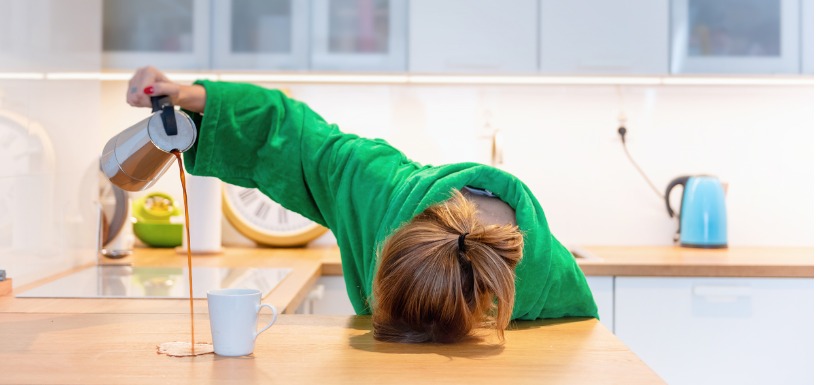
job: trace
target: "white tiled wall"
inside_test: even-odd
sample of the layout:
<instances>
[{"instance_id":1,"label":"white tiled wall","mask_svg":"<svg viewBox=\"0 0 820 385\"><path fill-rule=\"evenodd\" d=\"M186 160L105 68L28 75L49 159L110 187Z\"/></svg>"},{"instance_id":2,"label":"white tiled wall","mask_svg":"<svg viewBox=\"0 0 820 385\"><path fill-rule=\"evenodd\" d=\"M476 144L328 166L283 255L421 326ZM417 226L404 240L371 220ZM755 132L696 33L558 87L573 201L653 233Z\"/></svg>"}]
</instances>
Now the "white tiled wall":
<instances>
[{"instance_id":1,"label":"white tiled wall","mask_svg":"<svg viewBox=\"0 0 820 385\"><path fill-rule=\"evenodd\" d=\"M504 168L523 179L540 199L553 232L566 244L631 245L671 245L676 225L667 215L663 201L654 194L624 156L616 131L621 108L627 117L628 143L631 153L658 188L664 190L668 182L679 175L714 174L729 185L727 199L730 245L770 245L809 246L813 244L812 155L812 86L626 86L619 89L615 86L473 86L289 85L292 96L307 102L328 121L338 123L343 130L366 136L384 138L421 163L471 161L490 162L490 143L485 135L493 128L501 129L504 141ZM125 83L104 82L102 94L102 119L105 135L112 135L143 118L148 112L131 108L124 103ZM181 196L175 175L166 176L155 188ZM229 243L243 242L228 224L224 224L225 240ZM319 242L333 243L332 235L326 235Z\"/></svg>"}]
</instances>

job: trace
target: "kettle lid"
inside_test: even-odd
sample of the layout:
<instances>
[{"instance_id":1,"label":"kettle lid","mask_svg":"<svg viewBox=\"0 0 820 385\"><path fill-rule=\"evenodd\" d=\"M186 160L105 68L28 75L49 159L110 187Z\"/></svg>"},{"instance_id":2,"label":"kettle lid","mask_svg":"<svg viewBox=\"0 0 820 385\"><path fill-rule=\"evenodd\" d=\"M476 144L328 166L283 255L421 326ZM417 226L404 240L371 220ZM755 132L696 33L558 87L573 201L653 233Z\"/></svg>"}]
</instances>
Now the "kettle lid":
<instances>
[{"instance_id":1,"label":"kettle lid","mask_svg":"<svg viewBox=\"0 0 820 385\"><path fill-rule=\"evenodd\" d=\"M170 152L176 150L184 152L191 148L195 142L197 134L195 124L188 115L178 111L174 111L174 117L177 127L177 131L176 135L169 135L166 129L161 115L162 111L155 111L149 120L147 131L152 142L160 149L166 152Z\"/></svg>"}]
</instances>

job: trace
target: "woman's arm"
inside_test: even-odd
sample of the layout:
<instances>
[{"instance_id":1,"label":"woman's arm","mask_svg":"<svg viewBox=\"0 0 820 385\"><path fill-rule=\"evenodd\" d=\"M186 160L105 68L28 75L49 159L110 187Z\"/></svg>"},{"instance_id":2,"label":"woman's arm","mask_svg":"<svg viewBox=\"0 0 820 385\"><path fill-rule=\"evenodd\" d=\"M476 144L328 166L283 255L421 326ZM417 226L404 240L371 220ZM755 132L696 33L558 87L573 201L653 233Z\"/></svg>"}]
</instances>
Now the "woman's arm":
<instances>
[{"instance_id":1,"label":"woman's arm","mask_svg":"<svg viewBox=\"0 0 820 385\"><path fill-rule=\"evenodd\" d=\"M259 190L285 207L338 232L343 227L370 235L380 223L394 187L417 167L399 151L382 141L366 139L341 131L334 125L328 123L306 105L290 98L280 91L249 84L206 81L197 81L207 95L204 113L191 115L199 130L196 144L184 154L186 170L195 175L215 176L229 183Z\"/></svg>"},{"instance_id":2,"label":"woman's arm","mask_svg":"<svg viewBox=\"0 0 820 385\"><path fill-rule=\"evenodd\" d=\"M304 104L289 98L279 91L248 84L202 81L189 86L174 83L158 69L148 66L137 70L129 82L126 101L134 107L151 107L150 95L169 95L174 104L191 114L198 128L197 143L184 154L187 171L195 175L213 176L240 186L256 188L286 207L326 226L333 228L341 218L357 218L366 223L378 223L380 206L386 203L400 169L414 168L402 153L381 141L365 139L339 131L336 126L328 123Z\"/></svg>"}]
</instances>

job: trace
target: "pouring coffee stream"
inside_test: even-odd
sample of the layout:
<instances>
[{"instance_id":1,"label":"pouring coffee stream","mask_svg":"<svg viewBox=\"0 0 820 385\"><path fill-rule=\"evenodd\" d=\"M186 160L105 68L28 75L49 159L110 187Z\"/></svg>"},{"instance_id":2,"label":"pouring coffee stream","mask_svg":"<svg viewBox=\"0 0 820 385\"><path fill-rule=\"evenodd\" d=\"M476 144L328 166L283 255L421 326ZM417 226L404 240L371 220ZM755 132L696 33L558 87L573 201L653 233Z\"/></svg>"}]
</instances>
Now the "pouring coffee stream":
<instances>
[{"instance_id":1,"label":"pouring coffee stream","mask_svg":"<svg viewBox=\"0 0 820 385\"><path fill-rule=\"evenodd\" d=\"M152 96L151 100L152 104L152 115L116 135L106 143L100 161L100 167L108 179L115 185L126 191L142 191L152 186L167 170L174 161L178 161L184 201L187 243L190 321L191 331L191 355L195 354L193 306L192 257L190 246L190 231L187 192L182 157L182 153L191 148L196 140L196 128L191 118L183 113L176 111L169 96Z\"/></svg>"}]
</instances>

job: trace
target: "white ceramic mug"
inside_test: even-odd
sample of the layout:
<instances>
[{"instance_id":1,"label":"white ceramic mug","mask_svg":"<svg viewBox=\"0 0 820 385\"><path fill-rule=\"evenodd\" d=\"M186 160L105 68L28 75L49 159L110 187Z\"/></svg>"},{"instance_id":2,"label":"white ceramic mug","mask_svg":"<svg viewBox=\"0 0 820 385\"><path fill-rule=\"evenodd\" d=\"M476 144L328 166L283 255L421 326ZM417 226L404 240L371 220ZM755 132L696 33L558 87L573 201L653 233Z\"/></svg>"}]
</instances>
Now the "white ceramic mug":
<instances>
[{"instance_id":1,"label":"white ceramic mug","mask_svg":"<svg viewBox=\"0 0 820 385\"><path fill-rule=\"evenodd\" d=\"M207 291L207 297L212 339L215 353L224 356L241 356L251 354L254 349L255 340L260 334L272 326L277 319L278 313L275 307L268 304L261 303L261 291L253 289L219 289ZM273 317L265 327L258 331L256 330L258 315L262 308L269 308L272 312Z\"/></svg>"}]
</instances>

